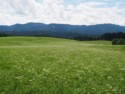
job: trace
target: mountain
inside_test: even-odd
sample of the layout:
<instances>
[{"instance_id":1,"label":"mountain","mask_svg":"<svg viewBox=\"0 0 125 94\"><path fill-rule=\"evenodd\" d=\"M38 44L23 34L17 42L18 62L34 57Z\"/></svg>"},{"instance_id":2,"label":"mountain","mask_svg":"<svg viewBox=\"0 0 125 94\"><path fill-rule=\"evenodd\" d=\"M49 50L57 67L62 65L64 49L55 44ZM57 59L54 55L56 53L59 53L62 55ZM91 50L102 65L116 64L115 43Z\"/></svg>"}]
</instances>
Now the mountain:
<instances>
[{"instance_id":1,"label":"mountain","mask_svg":"<svg viewBox=\"0 0 125 94\"><path fill-rule=\"evenodd\" d=\"M33 35L40 35L51 36L60 37L71 38L79 35L83 35L94 36L102 35L102 34L110 32L110 33L115 32L124 32L125 34L125 26L121 26L113 24L105 24L89 25L90 26L82 25L77 25L61 24L52 24L36 23L29 23L25 24L17 24L9 26L3 25L0 26L0 32L4 32L12 35L27 35L25 36L30 35L28 36Z\"/></svg>"}]
</instances>

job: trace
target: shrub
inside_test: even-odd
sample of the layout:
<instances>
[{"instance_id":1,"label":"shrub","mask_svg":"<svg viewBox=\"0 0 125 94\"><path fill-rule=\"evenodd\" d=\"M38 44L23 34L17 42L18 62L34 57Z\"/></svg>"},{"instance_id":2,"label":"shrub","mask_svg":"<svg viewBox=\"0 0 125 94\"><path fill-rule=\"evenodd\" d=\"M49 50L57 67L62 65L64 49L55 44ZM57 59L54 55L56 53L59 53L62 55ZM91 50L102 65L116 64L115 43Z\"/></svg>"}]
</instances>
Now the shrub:
<instances>
[{"instance_id":1,"label":"shrub","mask_svg":"<svg viewBox=\"0 0 125 94\"><path fill-rule=\"evenodd\" d=\"M112 41L112 45L117 45L117 39L113 39Z\"/></svg>"},{"instance_id":2,"label":"shrub","mask_svg":"<svg viewBox=\"0 0 125 94\"><path fill-rule=\"evenodd\" d=\"M113 39L112 41L112 45L125 45L125 39Z\"/></svg>"}]
</instances>

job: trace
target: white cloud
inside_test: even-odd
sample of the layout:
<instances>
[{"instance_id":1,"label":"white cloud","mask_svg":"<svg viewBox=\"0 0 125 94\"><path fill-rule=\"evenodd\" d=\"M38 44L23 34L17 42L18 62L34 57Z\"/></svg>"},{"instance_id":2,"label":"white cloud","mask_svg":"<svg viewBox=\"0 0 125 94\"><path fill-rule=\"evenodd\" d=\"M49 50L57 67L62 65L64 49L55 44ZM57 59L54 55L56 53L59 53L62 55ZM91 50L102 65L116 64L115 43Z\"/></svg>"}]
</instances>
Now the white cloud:
<instances>
[{"instance_id":1,"label":"white cloud","mask_svg":"<svg viewBox=\"0 0 125 94\"><path fill-rule=\"evenodd\" d=\"M118 6L107 7L103 7L107 4L103 2L86 2L75 5L69 5L65 6L63 2L63 0L45 0L41 2L39 2L35 0L4 0L0 0L0 24L9 24L7 25L18 23L36 22L49 23L57 23L76 24L83 24L88 25L93 24L110 23L122 25L125 25L125 20L124 15L125 17L124 11L125 13L125 8L121 8L117 5Z\"/></svg>"}]
</instances>

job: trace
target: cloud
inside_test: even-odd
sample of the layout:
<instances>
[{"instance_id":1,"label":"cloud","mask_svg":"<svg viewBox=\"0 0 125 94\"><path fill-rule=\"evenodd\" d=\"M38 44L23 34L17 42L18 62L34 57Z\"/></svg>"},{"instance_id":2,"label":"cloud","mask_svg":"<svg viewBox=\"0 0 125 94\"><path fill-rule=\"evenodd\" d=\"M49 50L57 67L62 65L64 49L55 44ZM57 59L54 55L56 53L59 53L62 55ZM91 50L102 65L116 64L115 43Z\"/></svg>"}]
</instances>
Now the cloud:
<instances>
[{"instance_id":1,"label":"cloud","mask_svg":"<svg viewBox=\"0 0 125 94\"><path fill-rule=\"evenodd\" d=\"M125 13L125 7L120 8L119 4L114 5L116 6L107 7L107 3L105 2L86 2L80 3L76 5L71 4L65 5L63 0L42 0L44 1L38 0L12 0L14 1L8 0L0 0L0 24L6 24L8 25L18 23L36 22L49 23L56 23L75 24L82 24L86 25L95 24L110 23L122 25L125 25L125 17L124 19Z\"/></svg>"}]
</instances>

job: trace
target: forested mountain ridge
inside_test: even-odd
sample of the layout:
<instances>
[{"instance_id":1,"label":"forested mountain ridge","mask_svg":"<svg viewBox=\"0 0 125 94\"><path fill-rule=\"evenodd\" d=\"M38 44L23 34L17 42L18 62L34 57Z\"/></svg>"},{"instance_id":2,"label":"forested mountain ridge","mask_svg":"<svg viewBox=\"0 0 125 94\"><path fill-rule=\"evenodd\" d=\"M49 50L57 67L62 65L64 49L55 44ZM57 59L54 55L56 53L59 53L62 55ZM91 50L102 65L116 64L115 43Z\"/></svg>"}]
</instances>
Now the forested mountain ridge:
<instances>
[{"instance_id":1,"label":"forested mountain ridge","mask_svg":"<svg viewBox=\"0 0 125 94\"><path fill-rule=\"evenodd\" d=\"M80 35L95 36L99 36L105 33L121 32L125 33L125 26L121 26L113 24L105 24L89 25L90 26L84 25L77 25L61 24L52 24L36 23L28 23L24 24L17 24L9 26L4 25L0 25L0 32L3 32L11 35L28 36L43 36L41 35L49 36L60 37L69 38L73 38Z\"/></svg>"}]
</instances>

